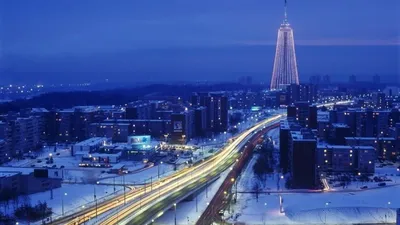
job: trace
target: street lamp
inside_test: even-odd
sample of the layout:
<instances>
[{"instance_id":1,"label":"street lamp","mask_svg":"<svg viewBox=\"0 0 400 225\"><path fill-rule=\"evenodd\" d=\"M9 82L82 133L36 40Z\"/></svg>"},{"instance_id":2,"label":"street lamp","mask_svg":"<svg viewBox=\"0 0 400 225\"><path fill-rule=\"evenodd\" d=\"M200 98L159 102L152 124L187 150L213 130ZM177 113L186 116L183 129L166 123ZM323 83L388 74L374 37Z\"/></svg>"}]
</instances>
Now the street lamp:
<instances>
[{"instance_id":1,"label":"street lamp","mask_svg":"<svg viewBox=\"0 0 400 225\"><path fill-rule=\"evenodd\" d=\"M178 204L174 203L174 224L177 225L177 214L176 216L177 212L176 214L177 205Z\"/></svg>"},{"instance_id":2,"label":"street lamp","mask_svg":"<svg viewBox=\"0 0 400 225\"><path fill-rule=\"evenodd\" d=\"M67 193L64 193L64 195L62 195L62 214L64 217L64 196L67 196Z\"/></svg>"},{"instance_id":3,"label":"street lamp","mask_svg":"<svg viewBox=\"0 0 400 225\"><path fill-rule=\"evenodd\" d=\"M158 165L158 179L160 179L160 165L164 163L161 161Z\"/></svg>"},{"instance_id":4,"label":"street lamp","mask_svg":"<svg viewBox=\"0 0 400 225\"><path fill-rule=\"evenodd\" d=\"M325 205L325 211L324 209L325 213L325 223L324 223L325 225L327 221L327 217L326 219L327 216L327 214L326 210L327 212L326 207L329 206L329 202L326 202Z\"/></svg>"},{"instance_id":5,"label":"street lamp","mask_svg":"<svg viewBox=\"0 0 400 225\"><path fill-rule=\"evenodd\" d=\"M97 214L98 216L97 209L97 203L96 188L96 184L97 186L100 182L98 180L94 186L94 195L95 207L96 207L95 211L96 215L96 220L97 218Z\"/></svg>"}]
</instances>

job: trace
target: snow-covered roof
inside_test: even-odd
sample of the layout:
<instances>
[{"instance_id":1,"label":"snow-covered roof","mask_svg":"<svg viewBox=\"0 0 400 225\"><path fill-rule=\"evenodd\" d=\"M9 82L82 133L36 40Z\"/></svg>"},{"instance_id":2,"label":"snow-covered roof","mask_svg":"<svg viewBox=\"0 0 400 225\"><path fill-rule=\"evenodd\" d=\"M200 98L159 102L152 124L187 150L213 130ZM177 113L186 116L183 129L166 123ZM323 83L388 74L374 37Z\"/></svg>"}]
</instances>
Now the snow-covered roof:
<instances>
[{"instance_id":1,"label":"snow-covered roof","mask_svg":"<svg viewBox=\"0 0 400 225\"><path fill-rule=\"evenodd\" d=\"M75 146L92 146L100 144L102 144L102 143L107 141L108 139L109 138L101 137L92 137L94 138L90 138L81 142L75 144Z\"/></svg>"},{"instance_id":2,"label":"snow-covered roof","mask_svg":"<svg viewBox=\"0 0 400 225\"><path fill-rule=\"evenodd\" d=\"M42 113L49 112L47 109L43 108L32 108L31 112L34 113Z\"/></svg>"},{"instance_id":3,"label":"snow-covered roof","mask_svg":"<svg viewBox=\"0 0 400 225\"><path fill-rule=\"evenodd\" d=\"M7 177L9 177L19 174L19 172L9 172L3 171L5 172L1 171L0 172L0 178Z\"/></svg>"},{"instance_id":4,"label":"snow-covered roof","mask_svg":"<svg viewBox=\"0 0 400 225\"><path fill-rule=\"evenodd\" d=\"M345 137L345 140L352 140L350 139L359 140L378 140L376 139L387 141L393 141L396 139L392 137Z\"/></svg>"},{"instance_id":5,"label":"snow-covered roof","mask_svg":"<svg viewBox=\"0 0 400 225\"><path fill-rule=\"evenodd\" d=\"M30 174L34 172L34 168L22 167L0 167L0 173L21 173L26 175Z\"/></svg>"},{"instance_id":6,"label":"snow-covered roof","mask_svg":"<svg viewBox=\"0 0 400 225\"><path fill-rule=\"evenodd\" d=\"M332 126L336 128L346 128L349 126L347 124L341 123L332 123Z\"/></svg>"},{"instance_id":7,"label":"snow-covered roof","mask_svg":"<svg viewBox=\"0 0 400 225\"><path fill-rule=\"evenodd\" d=\"M317 147L317 149L327 149L325 148L332 149L360 149L369 150L373 150L375 149L371 146L357 146L341 145L336 145L322 144L318 144Z\"/></svg>"}]
</instances>

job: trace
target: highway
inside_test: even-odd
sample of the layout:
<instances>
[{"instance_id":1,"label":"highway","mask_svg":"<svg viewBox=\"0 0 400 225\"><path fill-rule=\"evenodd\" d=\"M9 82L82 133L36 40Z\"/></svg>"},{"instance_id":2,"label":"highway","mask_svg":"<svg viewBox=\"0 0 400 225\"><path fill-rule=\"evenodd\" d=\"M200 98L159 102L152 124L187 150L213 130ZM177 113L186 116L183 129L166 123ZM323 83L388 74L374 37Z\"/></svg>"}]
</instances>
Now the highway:
<instances>
[{"instance_id":1,"label":"highway","mask_svg":"<svg viewBox=\"0 0 400 225\"><path fill-rule=\"evenodd\" d=\"M156 215L159 215L179 198L199 186L203 185L210 180L214 178L227 169L236 161L240 155L239 151L255 133L255 132L268 126L273 123L278 122L282 115L279 115L263 120L239 135L229 144L222 149L216 154L205 161L176 173L173 177L164 179L164 181L155 183L153 190L143 195L143 191L139 191L138 194L141 193L138 199L126 207L124 207L116 213L98 224L104 225L115 224L122 222L119 224L143 224Z\"/></svg>"},{"instance_id":2,"label":"highway","mask_svg":"<svg viewBox=\"0 0 400 225\"><path fill-rule=\"evenodd\" d=\"M196 224L199 225L206 225L211 224L214 222L223 222L220 215L219 216L219 211L225 209L230 200L234 194L229 194L230 190L232 190L237 181L239 175L240 175L248 160L252 155L251 153L260 140L261 136L270 130L280 126L278 122L277 122L268 126L260 132L252 136L248 143L246 148L243 149L243 154L230 172L210 202L210 203L199 219Z\"/></svg>"}]
</instances>

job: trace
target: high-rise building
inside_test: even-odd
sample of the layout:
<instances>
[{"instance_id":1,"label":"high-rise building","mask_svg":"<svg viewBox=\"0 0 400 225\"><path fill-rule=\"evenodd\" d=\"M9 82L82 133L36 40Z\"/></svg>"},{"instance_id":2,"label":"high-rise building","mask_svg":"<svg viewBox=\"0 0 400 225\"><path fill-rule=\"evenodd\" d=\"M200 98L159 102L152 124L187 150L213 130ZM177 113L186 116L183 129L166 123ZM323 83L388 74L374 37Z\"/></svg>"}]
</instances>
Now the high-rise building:
<instances>
[{"instance_id":1,"label":"high-rise building","mask_svg":"<svg viewBox=\"0 0 400 225\"><path fill-rule=\"evenodd\" d=\"M171 114L171 122L172 126L171 133L171 140L173 143L177 143L184 144L193 137L194 127L194 111L192 110L186 110L183 112Z\"/></svg>"},{"instance_id":2,"label":"high-rise building","mask_svg":"<svg viewBox=\"0 0 400 225\"><path fill-rule=\"evenodd\" d=\"M191 102L192 106L196 107L198 106L202 106L206 107L207 113L207 129L212 132L222 132L227 130L228 126L228 100L227 96L223 93L219 92L209 92L211 93L205 92L207 93L198 93L194 94L191 98Z\"/></svg>"},{"instance_id":3,"label":"high-rise building","mask_svg":"<svg viewBox=\"0 0 400 225\"><path fill-rule=\"evenodd\" d=\"M148 102L142 101L137 101L135 102L129 103L129 104L126 108L126 119L150 119L151 115L151 111L152 107Z\"/></svg>"},{"instance_id":4,"label":"high-rise building","mask_svg":"<svg viewBox=\"0 0 400 225\"><path fill-rule=\"evenodd\" d=\"M298 101L303 101L312 103L316 102L317 98L317 90L316 85L310 84L292 84L287 86L287 99L289 104L292 104Z\"/></svg>"},{"instance_id":5,"label":"high-rise building","mask_svg":"<svg viewBox=\"0 0 400 225\"><path fill-rule=\"evenodd\" d=\"M290 134L291 137L289 143L289 162L290 171L292 179L292 188L303 189L309 189L316 188L317 184L316 167L316 153L317 141L315 137L307 130L300 131L291 131Z\"/></svg>"},{"instance_id":6,"label":"high-rise building","mask_svg":"<svg viewBox=\"0 0 400 225\"><path fill-rule=\"evenodd\" d=\"M317 108L315 105L311 105L307 102L298 102L295 104L287 107L287 116L288 118L292 118L302 126L307 128L316 129L318 124L317 123Z\"/></svg>"},{"instance_id":7,"label":"high-rise building","mask_svg":"<svg viewBox=\"0 0 400 225\"><path fill-rule=\"evenodd\" d=\"M270 87L273 90L277 89L281 89L287 85L295 83L295 84L299 84L299 80L295 50L293 31L287 19L286 0L285 1L285 9L284 20L280 27L278 31L278 36L277 40L275 57L274 62L272 77Z\"/></svg>"},{"instance_id":8,"label":"high-rise building","mask_svg":"<svg viewBox=\"0 0 400 225\"><path fill-rule=\"evenodd\" d=\"M5 121L0 123L0 139L4 139L7 145L7 150L11 156L17 156L19 157L26 153L30 151L35 151L41 148L42 143L41 138L41 132L42 130L39 116L20 117L20 114L13 114L11 113L4 118L0 118Z\"/></svg>"}]
</instances>

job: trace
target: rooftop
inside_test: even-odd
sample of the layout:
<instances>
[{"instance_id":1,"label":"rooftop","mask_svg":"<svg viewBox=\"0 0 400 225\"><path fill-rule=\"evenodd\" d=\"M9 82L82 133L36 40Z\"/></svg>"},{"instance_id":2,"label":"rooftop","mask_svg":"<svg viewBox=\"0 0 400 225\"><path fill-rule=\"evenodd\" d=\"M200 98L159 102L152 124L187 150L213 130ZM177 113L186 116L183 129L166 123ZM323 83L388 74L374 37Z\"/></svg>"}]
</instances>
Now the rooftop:
<instances>
[{"instance_id":1,"label":"rooftop","mask_svg":"<svg viewBox=\"0 0 400 225\"><path fill-rule=\"evenodd\" d=\"M332 123L332 126L336 128L348 128L348 125L343 123Z\"/></svg>"},{"instance_id":2,"label":"rooftop","mask_svg":"<svg viewBox=\"0 0 400 225\"><path fill-rule=\"evenodd\" d=\"M19 174L19 172L12 172L0 171L0 178L7 177L9 177Z\"/></svg>"},{"instance_id":3,"label":"rooftop","mask_svg":"<svg viewBox=\"0 0 400 225\"><path fill-rule=\"evenodd\" d=\"M378 140L376 139L382 140L389 141L393 141L396 139L392 137L345 137L345 140Z\"/></svg>"},{"instance_id":4,"label":"rooftop","mask_svg":"<svg viewBox=\"0 0 400 225\"><path fill-rule=\"evenodd\" d=\"M370 146L356 146L342 145L338 145L322 144L318 144L317 147L317 149L357 149L370 150L374 150L374 147Z\"/></svg>"},{"instance_id":5,"label":"rooftop","mask_svg":"<svg viewBox=\"0 0 400 225\"><path fill-rule=\"evenodd\" d=\"M31 112L34 113L42 113L49 112L47 109L43 108L32 108Z\"/></svg>"},{"instance_id":6,"label":"rooftop","mask_svg":"<svg viewBox=\"0 0 400 225\"><path fill-rule=\"evenodd\" d=\"M34 168L26 167L0 167L0 173L21 173L26 175L30 174L34 172Z\"/></svg>"},{"instance_id":7,"label":"rooftop","mask_svg":"<svg viewBox=\"0 0 400 225\"><path fill-rule=\"evenodd\" d=\"M108 138L102 137L95 137L88 139L81 142L75 144L75 146L84 146L97 145L108 141Z\"/></svg>"}]
</instances>

